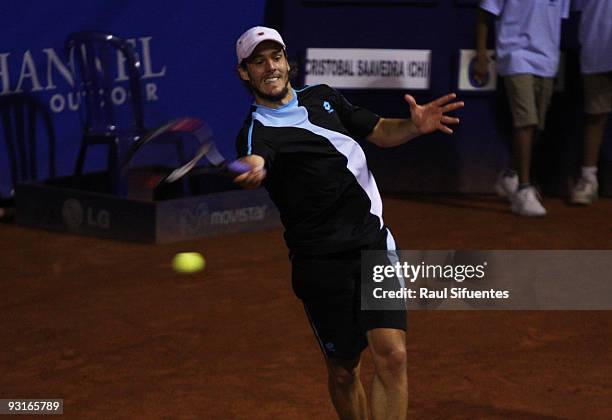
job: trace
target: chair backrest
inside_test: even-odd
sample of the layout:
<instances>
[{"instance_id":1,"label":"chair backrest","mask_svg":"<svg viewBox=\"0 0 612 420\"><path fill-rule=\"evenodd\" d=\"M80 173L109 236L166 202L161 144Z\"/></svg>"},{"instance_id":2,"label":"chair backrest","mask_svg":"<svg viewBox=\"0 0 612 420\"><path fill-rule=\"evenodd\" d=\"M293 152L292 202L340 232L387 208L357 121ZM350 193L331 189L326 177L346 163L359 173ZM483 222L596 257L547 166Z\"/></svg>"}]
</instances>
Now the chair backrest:
<instances>
[{"instance_id":1,"label":"chair backrest","mask_svg":"<svg viewBox=\"0 0 612 420\"><path fill-rule=\"evenodd\" d=\"M65 44L65 50L73 75L76 89L82 91L86 115L84 123L86 133L111 133L119 128L119 121L113 101L112 95L120 59L125 63L129 92L127 96L131 104L133 119L133 128L144 131L143 109L141 89L140 63L131 44L127 41L107 33L88 31L83 31L70 34L67 38Z\"/></svg>"},{"instance_id":2,"label":"chair backrest","mask_svg":"<svg viewBox=\"0 0 612 420\"><path fill-rule=\"evenodd\" d=\"M49 178L55 177L56 171L55 165L56 143L54 127L48 108L31 96L20 94L0 97L0 122L9 164L11 181L9 186L13 188L18 182L40 178L39 167L37 160L37 155L39 144L38 139L42 137L38 135L37 131L41 126L46 133L47 144L48 174Z\"/></svg>"}]
</instances>

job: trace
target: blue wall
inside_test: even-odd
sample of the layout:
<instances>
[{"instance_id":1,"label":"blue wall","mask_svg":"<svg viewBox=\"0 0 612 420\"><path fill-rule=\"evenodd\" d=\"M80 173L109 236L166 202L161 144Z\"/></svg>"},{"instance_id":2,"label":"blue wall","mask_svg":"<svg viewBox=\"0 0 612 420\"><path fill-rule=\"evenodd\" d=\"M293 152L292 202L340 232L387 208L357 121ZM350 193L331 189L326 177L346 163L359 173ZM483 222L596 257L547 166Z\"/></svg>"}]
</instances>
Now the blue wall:
<instances>
[{"instance_id":1,"label":"blue wall","mask_svg":"<svg viewBox=\"0 0 612 420\"><path fill-rule=\"evenodd\" d=\"M440 0L429 4L416 2L400 4L350 4L334 2L311 2L289 1L284 3L282 28L290 53L298 61L305 49L311 47L334 48L377 48L432 49L431 89L411 92L420 104L457 89L458 50L475 48L475 1ZM387 191L438 192L492 192L492 185L499 170L509 164L511 122L503 91L489 93L458 93L467 105L459 114L462 123L453 136L438 134L423 137L392 151L367 147L369 161L380 185ZM580 137L580 84L577 65L577 16L573 15L571 20L564 23L563 49L568 52L568 73L565 92L555 94L547 132L542 138L538 150L542 152L536 157L541 182L548 193L555 194L564 192L565 178L576 169ZM368 91L344 90L344 94L353 102L369 108L383 116L408 117L409 109L403 100L403 90L372 90ZM612 161L611 145L612 130L608 130L607 159ZM489 47L493 48L493 28L490 29Z\"/></svg>"},{"instance_id":2,"label":"blue wall","mask_svg":"<svg viewBox=\"0 0 612 420\"><path fill-rule=\"evenodd\" d=\"M52 84L48 79L48 55L55 53L63 59L63 42L69 32L90 29L109 31L121 37L135 39L138 53L143 54L147 46L150 54L149 70L142 82L155 90L156 99L145 102L145 122L151 127L178 116L191 115L207 120L216 134L222 153L234 156L234 137L242 123L251 100L235 75L234 40L248 27L265 22L279 29L287 42L290 58L299 62L307 47L327 47L432 49L431 90L411 92L419 102L425 102L455 89L459 48L474 48L475 7L462 4L475 2L446 0L405 3L333 4L295 0L242 0L229 3L213 2L138 0L109 2L100 0L51 2L27 1L0 4L0 79L3 95L11 94L21 80L21 91L34 93L46 106L55 105L53 116L58 137L58 171L61 176L71 173L80 140L79 112L60 105L68 99L72 89L55 67L51 67ZM509 163L510 120L503 92L460 94L467 106L460 114L462 123L453 136L437 134L418 139L399 148L382 150L366 144L370 164L382 189L389 191L466 192L490 192L497 172ZM576 15L564 27L564 48L568 53L568 73L565 92L556 94L549 119L549 128L542 138L538 163L540 178L548 193L561 193L565 177L577 168L580 137L580 86L577 69ZM408 106L403 102L403 91L365 91L349 90L344 92L349 99L384 116L408 117ZM0 196L8 193L8 162L0 140ZM98 169L104 165L104 153L100 150L89 158L88 169ZM612 161L611 140L610 123L606 143L606 160ZM47 151L43 147L39 152L41 161ZM36 90L35 77L40 83L40 90Z\"/></svg>"},{"instance_id":3,"label":"blue wall","mask_svg":"<svg viewBox=\"0 0 612 420\"><path fill-rule=\"evenodd\" d=\"M3 2L0 6L0 54L4 55L8 69L0 66L0 79L8 77L9 87L1 93L6 96L16 90L21 77L23 93L31 92L49 107L52 100L55 107L53 114L58 140L58 169L60 176L72 173L81 134L79 112L60 105L67 101L72 89L56 67L52 66L51 75L53 83L48 81L48 54L56 53L63 60L63 42L69 33L81 30L94 30L107 31L124 38L137 39L137 53L142 54L147 44L150 52L150 70L142 82L155 90L157 99L145 102L145 123L152 127L178 116L190 115L202 118L210 124L221 145L222 152L234 156L234 138L248 110L250 99L239 82L235 72L235 40L246 28L264 22L265 0L246 0L227 2L176 0L171 1L153 0L110 1L106 0L67 0L59 2L25 0L20 2ZM8 188L8 164L2 140L0 140L0 195L6 195ZM88 161L88 169L102 168L104 152L100 149ZM37 89L35 78L40 82L40 90ZM46 154L45 147L38 154Z\"/></svg>"}]
</instances>

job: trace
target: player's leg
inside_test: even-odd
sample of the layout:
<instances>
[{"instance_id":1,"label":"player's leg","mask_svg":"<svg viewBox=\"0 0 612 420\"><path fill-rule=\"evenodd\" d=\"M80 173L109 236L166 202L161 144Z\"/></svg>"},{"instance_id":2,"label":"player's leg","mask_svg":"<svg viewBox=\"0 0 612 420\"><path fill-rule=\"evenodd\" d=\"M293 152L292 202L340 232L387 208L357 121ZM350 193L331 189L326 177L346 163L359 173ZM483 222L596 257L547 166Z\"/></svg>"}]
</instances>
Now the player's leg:
<instances>
[{"instance_id":1,"label":"player's leg","mask_svg":"<svg viewBox=\"0 0 612 420\"><path fill-rule=\"evenodd\" d=\"M306 314L325 359L328 375L328 385L331 399L340 419L367 419L368 408L364 389L359 376L359 362L361 353L368 344L359 326L356 317L354 277L359 275L358 251L354 256L341 255L320 257L305 257L295 256L292 260L293 271L292 282L295 293L303 302Z\"/></svg>"},{"instance_id":2,"label":"player's leg","mask_svg":"<svg viewBox=\"0 0 612 420\"><path fill-rule=\"evenodd\" d=\"M346 360L334 358L330 358L326 359L326 363L328 372L328 385L331 399L340 419L368 419L368 409L366 396L364 388L360 378L360 357L350 360Z\"/></svg>"},{"instance_id":3,"label":"player's leg","mask_svg":"<svg viewBox=\"0 0 612 420\"><path fill-rule=\"evenodd\" d=\"M328 387L331 399L340 419L367 419L368 408L365 392L360 377L360 354L367 344L366 339L362 338L353 315L353 292L349 294L342 293L337 295L309 298L303 302L310 323L324 356L328 373Z\"/></svg>"},{"instance_id":4,"label":"player's leg","mask_svg":"<svg viewBox=\"0 0 612 420\"><path fill-rule=\"evenodd\" d=\"M368 331L367 335L370 351L374 360L375 374L371 391L371 402L372 412L374 420L383 419L406 419L408 404L408 386L407 373L406 338L405 331L391 328L378 328Z\"/></svg>"},{"instance_id":5,"label":"player's leg","mask_svg":"<svg viewBox=\"0 0 612 420\"><path fill-rule=\"evenodd\" d=\"M406 419L408 403L408 390L406 348L406 328L407 322L405 305L394 301L389 303L388 309L380 310L360 310L360 322L366 332L366 336L369 348L373 358L375 373L371 390L371 411L374 419ZM385 229L386 233L379 242L371 246L370 250L382 250L382 263L392 265L399 262L394 239L390 232ZM381 286L392 290L399 290L405 286L404 278L398 276L393 279L391 283Z\"/></svg>"}]
</instances>

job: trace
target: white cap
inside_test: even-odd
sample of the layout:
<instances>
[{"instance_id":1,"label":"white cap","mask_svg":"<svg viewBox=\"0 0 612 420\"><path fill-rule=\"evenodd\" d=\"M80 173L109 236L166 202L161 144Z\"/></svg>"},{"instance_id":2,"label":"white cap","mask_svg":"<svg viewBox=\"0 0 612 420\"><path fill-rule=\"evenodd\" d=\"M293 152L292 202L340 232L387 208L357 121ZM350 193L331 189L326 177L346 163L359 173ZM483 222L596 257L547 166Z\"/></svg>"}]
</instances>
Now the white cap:
<instances>
[{"instance_id":1,"label":"white cap","mask_svg":"<svg viewBox=\"0 0 612 420\"><path fill-rule=\"evenodd\" d=\"M276 29L260 26L256 26L249 29L240 36L236 43L236 51L239 64L240 63L251 55L257 46L262 42L268 40L274 41L280 44L284 48L286 48L284 41Z\"/></svg>"}]
</instances>

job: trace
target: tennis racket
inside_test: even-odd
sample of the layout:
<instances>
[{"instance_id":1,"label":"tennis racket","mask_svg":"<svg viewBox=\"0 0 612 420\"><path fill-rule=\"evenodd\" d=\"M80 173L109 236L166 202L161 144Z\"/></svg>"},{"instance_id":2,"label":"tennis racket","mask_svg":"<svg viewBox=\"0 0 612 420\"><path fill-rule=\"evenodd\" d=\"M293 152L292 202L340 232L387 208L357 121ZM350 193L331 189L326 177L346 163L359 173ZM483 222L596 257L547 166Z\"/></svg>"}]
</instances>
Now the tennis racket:
<instances>
[{"instance_id":1,"label":"tennis racket","mask_svg":"<svg viewBox=\"0 0 612 420\"><path fill-rule=\"evenodd\" d=\"M201 160L205 157L211 165L201 168L198 172L221 174L234 177L252 169L249 165L239 160L228 162L218 150L213 139L212 131L206 123L200 119L191 117L183 117L171 121L148 132L136 141L128 151L122 166L122 174L126 174L134 157L145 145L157 142L167 142L169 135L185 134L190 135L197 140L198 146L195 153L191 159L168 173L152 175L148 183L149 188L153 188L162 184L168 184L179 180L192 171Z\"/></svg>"}]
</instances>

